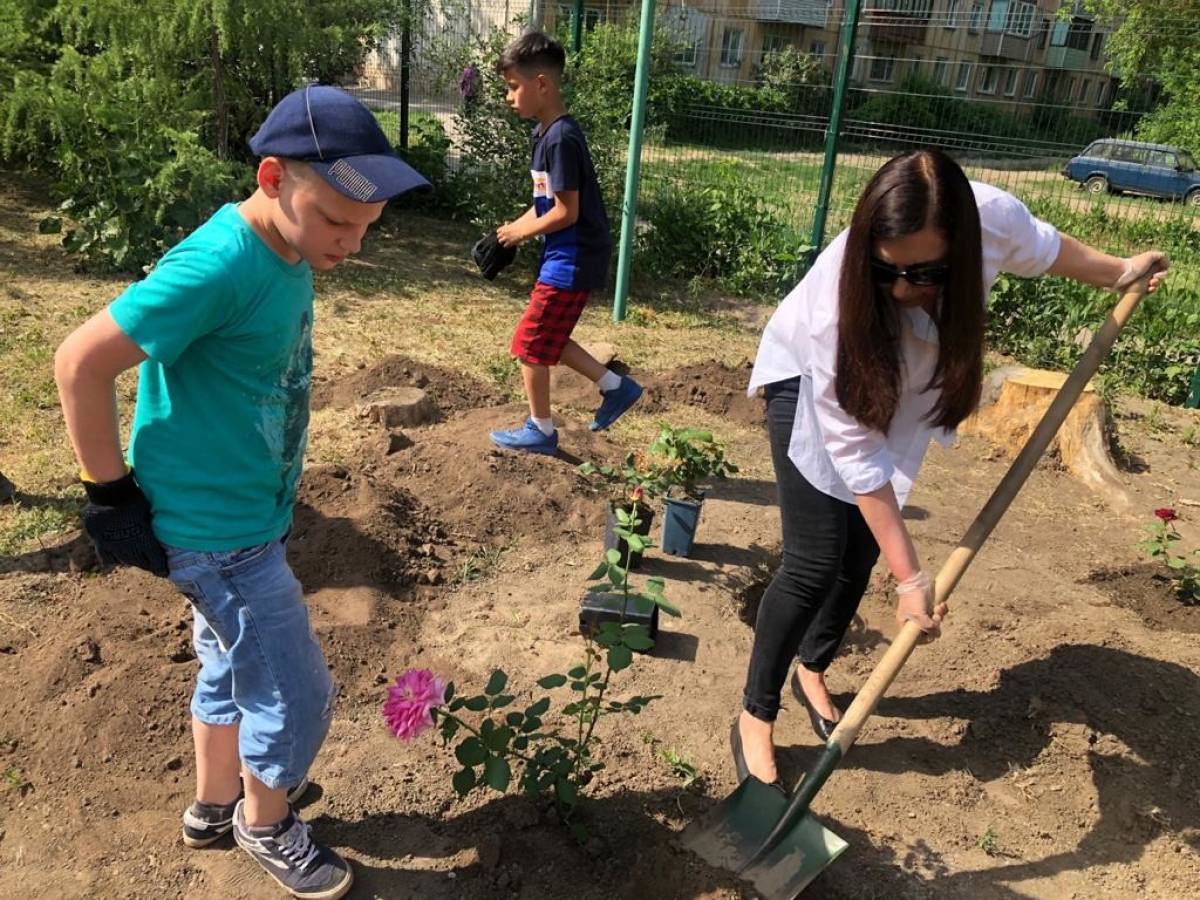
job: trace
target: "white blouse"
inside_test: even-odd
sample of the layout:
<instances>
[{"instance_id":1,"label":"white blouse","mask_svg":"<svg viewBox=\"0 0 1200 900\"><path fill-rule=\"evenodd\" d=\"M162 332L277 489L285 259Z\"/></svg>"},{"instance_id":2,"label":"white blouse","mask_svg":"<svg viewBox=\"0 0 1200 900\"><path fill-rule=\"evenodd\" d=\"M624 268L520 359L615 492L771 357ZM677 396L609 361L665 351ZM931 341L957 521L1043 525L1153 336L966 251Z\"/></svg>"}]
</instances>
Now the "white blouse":
<instances>
[{"instance_id":1,"label":"white blouse","mask_svg":"<svg viewBox=\"0 0 1200 900\"><path fill-rule=\"evenodd\" d=\"M937 391L923 391L933 374L938 354L937 324L920 308L904 308L901 317L902 384L898 406L887 435L861 424L838 405L835 388L838 317L838 286L847 233L843 230L818 257L811 269L774 312L763 334L747 393L752 395L762 386L803 375L788 454L803 476L823 493L852 504L855 495L875 491L890 480L903 507L932 438L948 446L955 433L932 426L926 418L937 402ZM993 186L971 182L981 220L984 287L987 296L1001 271L1026 278L1043 274L1056 261L1061 237L1053 226L1034 217L1019 199Z\"/></svg>"}]
</instances>

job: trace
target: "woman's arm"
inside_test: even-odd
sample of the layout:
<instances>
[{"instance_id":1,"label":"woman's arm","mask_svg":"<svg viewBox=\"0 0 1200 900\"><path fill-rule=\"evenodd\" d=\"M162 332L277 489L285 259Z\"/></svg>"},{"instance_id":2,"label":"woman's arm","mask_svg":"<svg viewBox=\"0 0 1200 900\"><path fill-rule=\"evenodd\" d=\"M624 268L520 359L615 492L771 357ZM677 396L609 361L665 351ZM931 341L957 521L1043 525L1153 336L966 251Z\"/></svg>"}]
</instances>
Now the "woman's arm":
<instances>
[{"instance_id":1,"label":"woman's arm","mask_svg":"<svg viewBox=\"0 0 1200 900\"><path fill-rule=\"evenodd\" d=\"M1122 258L1106 254L1067 235L1060 233L1061 242L1058 255L1047 274L1063 276L1095 287L1121 291L1152 271L1148 291L1153 292L1163 280L1168 266L1166 255L1158 251L1149 251L1127 258Z\"/></svg>"}]
</instances>

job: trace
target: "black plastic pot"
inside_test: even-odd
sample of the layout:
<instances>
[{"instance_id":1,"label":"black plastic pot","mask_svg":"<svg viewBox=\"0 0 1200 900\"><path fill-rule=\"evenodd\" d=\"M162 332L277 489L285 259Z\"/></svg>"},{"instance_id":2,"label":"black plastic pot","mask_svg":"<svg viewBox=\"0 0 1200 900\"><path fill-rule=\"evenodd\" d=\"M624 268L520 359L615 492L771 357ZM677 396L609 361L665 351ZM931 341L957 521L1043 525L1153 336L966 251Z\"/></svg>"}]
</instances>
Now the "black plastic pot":
<instances>
[{"instance_id":1,"label":"black plastic pot","mask_svg":"<svg viewBox=\"0 0 1200 900\"><path fill-rule=\"evenodd\" d=\"M605 551L616 548L621 558L621 565L625 564L627 553L629 554L628 569L637 569L642 559L642 552L630 552L625 540L617 537L615 530L618 524L614 504L610 504L607 512L604 545ZM639 522L634 532L642 536L649 536L655 512L648 506L641 504L638 509ZM632 504L623 507L626 512L632 512Z\"/></svg>"},{"instance_id":2,"label":"black plastic pot","mask_svg":"<svg viewBox=\"0 0 1200 900\"><path fill-rule=\"evenodd\" d=\"M594 636L599 630L602 623L607 621L620 622L624 613L623 622L630 624L640 624L647 628L651 640L656 640L658 632L659 618L659 607L649 601L630 599L627 608L624 596L620 591L607 593L589 593L584 596L580 606L579 627L581 633Z\"/></svg>"},{"instance_id":3,"label":"black plastic pot","mask_svg":"<svg viewBox=\"0 0 1200 900\"><path fill-rule=\"evenodd\" d=\"M703 500L696 501L688 499L666 498L664 502L664 513L661 543L661 549L668 555L688 557L691 552L699 522Z\"/></svg>"}]
</instances>

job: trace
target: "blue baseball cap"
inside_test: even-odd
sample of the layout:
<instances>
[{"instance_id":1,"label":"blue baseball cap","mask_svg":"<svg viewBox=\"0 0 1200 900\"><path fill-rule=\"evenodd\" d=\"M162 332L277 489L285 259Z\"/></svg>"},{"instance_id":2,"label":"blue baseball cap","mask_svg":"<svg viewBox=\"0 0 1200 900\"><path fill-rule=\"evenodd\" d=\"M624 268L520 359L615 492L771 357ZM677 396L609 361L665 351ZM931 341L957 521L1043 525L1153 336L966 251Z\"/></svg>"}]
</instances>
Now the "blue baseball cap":
<instances>
[{"instance_id":1,"label":"blue baseball cap","mask_svg":"<svg viewBox=\"0 0 1200 900\"><path fill-rule=\"evenodd\" d=\"M249 142L250 149L257 157L276 156L305 162L339 193L351 199L366 203L380 202L415 189L428 189L432 187L428 180L397 156L389 140L368 108L347 92L333 86L311 85L288 94L274 108Z\"/></svg>"}]
</instances>

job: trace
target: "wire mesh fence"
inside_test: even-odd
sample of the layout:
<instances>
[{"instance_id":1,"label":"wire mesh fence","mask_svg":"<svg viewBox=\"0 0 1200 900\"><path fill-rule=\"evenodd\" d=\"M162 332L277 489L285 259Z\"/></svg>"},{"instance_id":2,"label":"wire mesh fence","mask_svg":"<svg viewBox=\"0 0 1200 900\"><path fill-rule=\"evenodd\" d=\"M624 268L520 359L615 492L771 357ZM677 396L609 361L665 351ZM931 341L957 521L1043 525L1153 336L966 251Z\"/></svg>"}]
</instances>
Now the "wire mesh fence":
<instances>
[{"instance_id":1,"label":"wire mesh fence","mask_svg":"<svg viewBox=\"0 0 1200 900\"><path fill-rule=\"evenodd\" d=\"M1087 14L1080 4L1060 10L1060 0L863 0L854 40L826 239L846 224L864 183L885 159L911 147L939 146L956 157L972 177L1010 190L1052 223L1110 251L1126 253L1165 235L1177 237L1175 284L1200 293L1200 178L1188 149L1137 143L1137 123L1157 102L1153 89L1132 90L1113 75L1106 51L1112 28ZM831 72L845 35L846 0L668 0L657 5L656 53L668 72L651 83L639 202L647 209L741 192L797 242L810 241L825 137L836 93ZM574 3L508 0L420 0L410 36L408 93L411 123L444 131L448 167L456 168L462 153L455 118L464 105L461 63L498 34L514 36L531 22L569 41ZM403 42L398 35L371 54L355 89L398 133L402 90ZM579 31L586 46L605 41L628 47L637 27L640 3L586 1ZM632 96L614 99L628 108Z\"/></svg>"}]
</instances>

